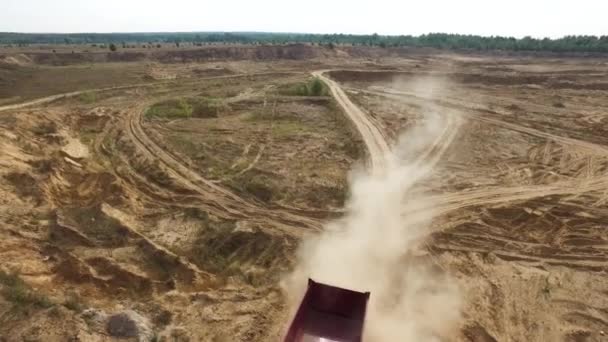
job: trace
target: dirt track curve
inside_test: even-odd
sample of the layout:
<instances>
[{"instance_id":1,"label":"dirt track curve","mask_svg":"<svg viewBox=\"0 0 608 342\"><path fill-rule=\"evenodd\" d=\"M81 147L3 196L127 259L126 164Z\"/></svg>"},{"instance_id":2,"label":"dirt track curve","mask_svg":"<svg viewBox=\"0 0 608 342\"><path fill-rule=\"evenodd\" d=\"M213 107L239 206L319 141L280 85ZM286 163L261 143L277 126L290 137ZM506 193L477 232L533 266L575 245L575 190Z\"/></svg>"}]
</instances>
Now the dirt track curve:
<instances>
[{"instance_id":1,"label":"dirt track curve","mask_svg":"<svg viewBox=\"0 0 608 342\"><path fill-rule=\"evenodd\" d=\"M244 199L224 188L206 179L172 154L161 147L148 137L142 126L142 115L147 105L140 105L129 110L125 128L130 138L149 159L158 161L166 171L186 187L196 192L214 207L224 211L234 217L266 217L277 222L287 229L292 225L318 230L322 224L317 220L308 218L308 211L291 208L263 208L258 204ZM577 180L552 184L515 187L504 187L438 195L433 202L439 204L439 211L443 213L475 205L530 199L536 197L549 195L578 193L608 186L608 180L599 179ZM373 170L380 170L385 167L390 150L385 134L372 121L367 114L351 101L338 83L325 75L325 69L311 73L324 81L328 86L332 95L359 132L368 151L370 165ZM466 118L482 121L524 133L548 139L564 144L573 146L602 155L608 153L605 147L555 135L481 115L466 114ZM456 135L458 119L449 115L445 117L443 131L432 144L424 151L419 159L425 160L433 165L437 163ZM4 111L44 104L90 92L100 92L158 85L166 82L154 82L85 90L54 95L18 104L0 106L0 111ZM356 89L358 91L376 95L398 98L403 97L414 97L425 100L433 100L439 104L462 108L463 104L450 99L434 100L415 93L399 91L387 88L374 91ZM210 77L187 82L195 83L204 80L245 77L260 74L239 74L234 75Z\"/></svg>"},{"instance_id":2,"label":"dirt track curve","mask_svg":"<svg viewBox=\"0 0 608 342\"><path fill-rule=\"evenodd\" d=\"M377 126L373 124L367 115L351 101L339 85L334 81L324 75L324 71L315 71L312 75L318 77L326 83L330 89L332 95L359 132L368 150L370 163L373 170L381 170L385 167L390 150L389 146L384 135Z\"/></svg>"},{"instance_id":3,"label":"dirt track curve","mask_svg":"<svg viewBox=\"0 0 608 342\"><path fill-rule=\"evenodd\" d=\"M142 152L151 160L156 160L164 170L185 187L198 193L205 202L211 203L216 208L234 217L247 218L265 218L280 223L281 227L293 233L293 227L307 228L316 230L320 229L320 221L289 212L289 209L282 208L276 209L268 209L242 198L228 190L206 179L190 168L176 157L156 144L145 132L142 126L143 114L147 106L139 106L130 110L126 123L128 135L138 148Z\"/></svg>"},{"instance_id":4,"label":"dirt track curve","mask_svg":"<svg viewBox=\"0 0 608 342\"><path fill-rule=\"evenodd\" d=\"M463 208L487 204L496 204L505 202L529 200L540 197L552 195L580 194L590 191L608 188L608 180L602 176L592 178L579 178L547 184L507 187L498 187L437 195L432 197L432 202L438 214L443 214ZM463 119L480 121L503 128L545 139L601 156L608 154L608 149L604 146L561 136L545 132L532 128L507 122L491 116L480 109L469 105L462 101L447 98L439 100L411 92L398 91L390 88L380 88L376 90L353 89L359 92L390 98L397 100L404 98L414 98L426 101L431 101L447 109L466 110L467 114L460 112ZM433 147L425 153L425 158L432 159L435 164L442 154L431 153ZM453 137L446 139L447 135L442 135L435 144L443 144L443 152Z\"/></svg>"}]
</instances>

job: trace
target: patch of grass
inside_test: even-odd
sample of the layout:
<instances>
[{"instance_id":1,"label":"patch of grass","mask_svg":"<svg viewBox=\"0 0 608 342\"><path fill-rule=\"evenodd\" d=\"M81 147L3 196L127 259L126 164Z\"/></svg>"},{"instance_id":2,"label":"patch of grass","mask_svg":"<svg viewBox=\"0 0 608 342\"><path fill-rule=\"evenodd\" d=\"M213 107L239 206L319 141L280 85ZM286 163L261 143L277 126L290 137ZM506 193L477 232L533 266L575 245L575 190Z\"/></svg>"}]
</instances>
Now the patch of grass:
<instances>
[{"instance_id":1,"label":"patch of grass","mask_svg":"<svg viewBox=\"0 0 608 342\"><path fill-rule=\"evenodd\" d=\"M291 96L326 96L329 94L329 90L326 84L319 78L315 77L307 82L298 84L279 90L280 94Z\"/></svg>"},{"instance_id":2,"label":"patch of grass","mask_svg":"<svg viewBox=\"0 0 608 342\"><path fill-rule=\"evenodd\" d=\"M64 303L63 304L66 308L75 312L78 313L82 312L84 310L85 306L83 303L82 298L75 292L70 292L72 293L68 293L67 297Z\"/></svg>"},{"instance_id":3,"label":"patch of grass","mask_svg":"<svg viewBox=\"0 0 608 342\"><path fill-rule=\"evenodd\" d=\"M23 284L23 282L20 278L17 273L8 273L1 270L0 271L0 284L4 285L5 286L13 287L18 286Z\"/></svg>"},{"instance_id":4,"label":"patch of grass","mask_svg":"<svg viewBox=\"0 0 608 342\"><path fill-rule=\"evenodd\" d=\"M255 229L248 231L235 230L234 224L230 225L225 224L221 227L211 225L199 231L200 235L195 240L193 247L189 252L191 260L202 268L222 276L240 279L254 286L259 286L275 282L278 274L282 273L283 268L290 253L290 246L296 242L290 238L280 237Z\"/></svg>"},{"instance_id":5,"label":"patch of grass","mask_svg":"<svg viewBox=\"0 0 608 342\"><path fill-rule=\"evenodd\" d=\"M21 197L27 197L36 199L40 197L42 193L37 180L29 174L25 173L11 172L2 177L11 184L14 188L17 194Z\"/></svg>"},{"instance_id":6,"label":"patch of grass","mask_svg":"<svg viewBox=\"0 0 608 342\"><path fill-rule=\"evenodd\" d=\"M40 136L48 135L49 134L53 134L57 133L57 125L53 122L44 122L32 128L32 132L37 135Z\"/></svg>"},{"instance_id":7,"label":"patch of grass","mask_svg":"<svg viewBox=\"0 0 608 342\"><path fill-rule=\"evenodd\" d=\"M268 180L261 177L253 177L247 180L249 181L245 185L245 190L260 200L267 203L273 199L273 189L269 185Z\"/></svg>"},{"instance_id":8,"label":"patch of grass","mask_svg":"<svg viewBox=\"0 0 608 342\"><path fill-rule=\"evenodd\" d=\"M97 100L97 94L94 92L87 92L80 94L78 97L79 100L84 103L87 104L95 103Z\"/></svg>"},{"instance_id":9,"label":"patch of grass","mask_svg":"<svg viewBox=\"0 0 608 342\"><path fill-rule=\"evenodd\" d=\"M248 115L244 116L244 121L251 122L267 121L275 119L274 118L274 116L271 110L260 109L256 109L246 114Z\"/></svg>"},{"instance_id":10,"label":"patch of grass","mask_svg":"<svg viewBox=\"0 0 608 342\"><path fill-rule=\"evenodd\" d=\"M292 137L307 132L313 132L315 129L299 118L289 113L273 113L272 111L256 110L248 114L243 120L247 122L272 122L270 133L273 138L285 138Z\"/></svg>"},{"instance_id":11,"label":"patch of grass","mask_svg":"<svg viewBox=\"0 0 608 342\"><path fill-rule=\"evenodd\" d=\"M305 129L302 123L298 122L280 122L273 125L271 133L274 138L280 138L294 136Z\"/></svg>"},{"instance_id":12,"label":"patch of grass","mask_svg":"<svg viewBox=\"0 0 608 342\"><path fill-rule=\"evenodd\" d=\"M54 305L45 295L37 293L22 280L17 273L8 273L0 270L0 284L2 284L2 289L0 290L0 294L8 301L12 303L17 308L25 308L31 306L39 308L48 308Z\"/></svg>"},{"instance_id":13,"label":"patch of grass","mask_svg":"<svg viewBox=\"0 0 608 342\"><path fill-rule=\"evenodd\" d=\"M188 101L192 107L192 116L199 118L217 118L220 114L229 110L230 109L221 99L213 98L204 98L189 99Z\"/></svg>"},{"instance_id":14,"label":"patch of grass","mask_svg":"<svg viewBox=\"0 0 608 342\"><path fill-rule=\"evenodd\" d=\"M64 214L76 224L86 236L92 239L100 245L116 247L125 245L129 237L129 233L128 229L115 219L106 215L98 206L94 207L65 209Z\"/></svg>"},{"instance_id":15,"label":"patch of grass","mask_svg":"<svg viewBox=\"0 0 608 342\"><path fill-rule=\"evenodd\" d=\"M188 118L192 116L193 112L193 108L191 104L185 99L172 99L157 103L148 108L145 114L146 117L167 118Z\"/></svg>"},{"instance_id":16,"label":"patch of grass","mask_svg":"<svg viewBox=\"0 0 608 342\"><path fill-rule=\"evenodd\" d=\"M250 170L252 171L239 175L231 180L231 185L239 190L249 194L261 201L267 203L281 199L283 195L280 188L275 179L272 179L270 175Z\"/></svg>"},{"instance_id":17,"label":"patch of grass","mask_svg":"<svg viewBox=\"0 0 608 342\"><path fill-rule=\"evenodd\" d=\"M222 113L230 110L229 106L220 99L211 97L205 97L201 98L186 98L166 100L153 105L146 112L147 117L168 118L188 118L192 117L201 118L216 118Z\"/></svg>"},{"instance_id":18,"label":"patch of grass","mask_svg":"<svg viewBox=\"0 0 608 342\"><path fill-rule=\"evenodd\" d=\"M82 131L80 135L80 140L86 145L91 145L94 141L97 135L96 133L87 131Z\"/></svg>"}]
</instances>

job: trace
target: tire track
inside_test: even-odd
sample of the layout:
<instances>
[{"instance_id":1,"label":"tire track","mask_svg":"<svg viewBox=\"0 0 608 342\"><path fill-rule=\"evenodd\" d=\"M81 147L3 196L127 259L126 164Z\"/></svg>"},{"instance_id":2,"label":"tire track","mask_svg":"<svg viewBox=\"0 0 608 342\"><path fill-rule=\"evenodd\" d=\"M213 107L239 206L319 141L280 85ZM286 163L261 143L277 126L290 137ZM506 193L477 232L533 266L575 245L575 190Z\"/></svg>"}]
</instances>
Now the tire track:
<instances>
[{"instance_id":1,"label":"tire track","mask_svg":"<svg viewBox=\"0 0 608 342\"><path fill-rule=\"evenodd\" d=\"M151 87L161 85L173 84L186 85L195 84L207 80L221 79L238 78L260 76L283 75L290 75L301 74L301 72L293 72L285 71L283 72L265 72L225 75L191 79L180 79L165 81L150 82L130 84L119 86L96 88L63 93L47 96L25 102L15 104L0 106L0 112L11 110L20 109L32 106L46 104L62 99L70 98L87 93L97 93L118 90L132 89L144 87Z\"/></svg>"},{"instance_id":2,"label":"tire track","mask_svg":"<svg viewBox=\"0 0 608 342\"><path fill-rule=\"evenodd\" d=\"M270 210L242 198L228 190L210 181L191 169L171 154L156 144L144 131L141 125L146 104L130 109L126 122L125 130L130 138L141 152L149 159L158 161L160 166L176 180L191 190L199 194L203 201L210 202L219 210L236 218L245 218L264 223L278 223L280 227L293 233L297 233L298 228L305 228L319 231L321 227L320 221L301 215L297 215L281 209Z\"/></svg>"},{"instance_id":3,"label":"tire track","mask_svg":"<svg viewBox=\"0 0 608 342\"><path fill-rule=\"evenodd\" d=\"M353 123L360 134L368 151L370 166L373 171L381 171L386 169L387 159L390 153L390 149L385 137L378 127L374 125L367 115L351 101L339 85L334 81L323 74L327 71L325 70L321 71L314 71L312 74L325 82L329 88L332 95L348 117Z\"/></svg>"},{"instance_id":4,"label":"tire track","mask_svg":"<svg viewBox=\"0 0 608 342\"><path fill-rule=\"evenodd\" d=\"M608 180L601 176L591 179L576 179L572 181L543 185L511 187L503 187L440 195L431 197L432 201L440 206L435 208L440 213L445 213L463 208L485 204L493 204L512 201L524 200L551 195L570 194L577 194L595 190L608 188ZM608 151L606 147L570 138L562 137L535 129L483 116L479 114L463 113L463 117L480 121L504 128L557 142L561 144L574 147L595 154L608 155ZM431 101L439 105L446 106L450 108L482 111L482 109L463 105L450 100L438 100L408 92L403 92L382 88L382 91L373 91L358 89L356 91L378 96L401 100L405 97L415 98L420 100Z\"/></svg>"},{"instance_id":5,"label":"tire track","mask_svg":"<svg viewBox=\"0 0 608 342\"><path fill-rule=\"evenodd\" d=\"M324 81L328 86L332 94L347 116L353 123L359 132L363 139L369 154L372 169L378 169L383 170L386 166L387 160L391 154L389 145L386 135L371 119L368 115L350 100L340 85L323 74L330 70L314 71L313 76L317 77ZM451 144L457 133L460 122L459 118L451 115L444 115L442 132L435 139L414 162L420 164L424 162L427 165L433 166L438 163L444 153Z\"/></svg>"},{"instance_id":6,"label":"tire track","mask_svg":"<svg viewBox=\"0 0 608 342\"><path fill-rule=\"evenodd\" d=\"M264 224L276 223L284 230L288 230L298 234L296 227L319 230L321 226L318 217L324 214L317 211L304 209L275 206L264 208L257 204L244 199L228 190L206 179L152 141L143 130L142 123L143 113L147 104L141 104L128 110L127 117L125 121L124 130L135 145L149 160L159 160L162 169L187 188L199 194L200 199L233 218L244 218ZM156 82L140 83L113 87L97 88L58 94L16 104L0 106L0 112L4 111L20 109L32 106L47 104L58 100L70 98L86 93L95 92L95 93L144 87L150 87L168 84L178 84L183 85L196 84L202 81L262 76L302 74L299 72L283 71L285 72L267 72L227 75L199 78L192 80L175 80Z\"/></svg>"},{"instance_id":7,"label":"tire track","mask_svg":"<svg viewBox=\"0 0 608 342\"><path fill-rule=\"evenodd\" d=\"M545 132L529 127L504 121L496 118L488 117L488 114L492 114L483 108L476 106L472 106L470 103L446 98L441 100L418 94L411 92L405 92L383 87L376 87L377 90L369 90L355 89L358 91L373 95L387 97L400 100L404 97L414 98L418 100L429 101L444 107L477 112L479 114L467 113L463 113L464 117L473 119L533 136L555 141L564 145L577 147L585 151L592 152L599 155L608 156L608 149L604 146L575 139L561 136Z\"/></svg>"}]
</instances>

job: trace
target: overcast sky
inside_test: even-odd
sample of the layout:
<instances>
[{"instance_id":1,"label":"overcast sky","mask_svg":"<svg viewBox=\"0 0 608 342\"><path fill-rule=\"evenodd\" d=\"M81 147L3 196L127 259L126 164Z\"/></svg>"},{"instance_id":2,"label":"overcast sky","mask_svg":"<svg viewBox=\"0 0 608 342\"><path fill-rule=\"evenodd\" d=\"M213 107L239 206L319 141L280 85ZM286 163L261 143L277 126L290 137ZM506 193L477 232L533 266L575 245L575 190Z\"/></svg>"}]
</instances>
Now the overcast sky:
<instances>
[{"instance_id":1,"label":"overcast sky","mask_svg":"<svg viewBox=\"0 0 608 342\"><path fill-rule=\"evenodd\" d=\"M555 38L570 34L608 35L608 0L421 0L417 1L399 0L339 0L153 0L0 0L0 31L21 32L118 32L183 31L246 31L379 34L417 34L437 32L490 35L548 37Z\"/></svg>"}]
</instances>

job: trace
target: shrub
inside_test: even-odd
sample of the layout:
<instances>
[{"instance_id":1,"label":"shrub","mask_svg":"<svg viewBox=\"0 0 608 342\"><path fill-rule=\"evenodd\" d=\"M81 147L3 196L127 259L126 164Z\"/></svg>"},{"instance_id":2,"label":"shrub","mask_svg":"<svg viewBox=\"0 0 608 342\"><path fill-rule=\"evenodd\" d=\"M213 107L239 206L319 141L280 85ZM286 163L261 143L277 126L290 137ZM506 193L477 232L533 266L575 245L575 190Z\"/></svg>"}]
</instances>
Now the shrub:
<instances>
[{"instance_id":1,"label":"shrub","mask_svg":"<svg viewBox=\"0 0 608 342\"><path fill-rule=\"evenodd\" d=\"M322 96L327 95L327 91L326 86L319 78L314 78L308 85L309 95L312 96Z\"/></svg>"},{"instance_id":2,"label":"shrub","mask_svg":"<svg viewBox=\"0 0 608 342\"><path fill-rule=\"evenodd\" d=\"M329 92L327 87L323 81L316 77L305 83L298 84L281 92L284 94L292 96L327 96Z\"/></svg>"},{"instance_id":3,"label":"shrub","mask_svg":"<svg viewBox=\"0 0 608 342\"><path fill-rule=\"evenodd\" d=\"M110 52L111 51L113 52L117 50L116 45L112 43L109 45Z\"/></svg>"},{"instance_id":4,"label":"shrub","mask_svg":"<svg viewBox=\"0 0 608 342\"><path fill-rule=\"evenodd\" d=\"M41 308L50 308L53 304L46 296L36 293L19 277L17 273L7 273L0 270L0 282L3 286L0 293L5 299L17 307L33 306Z\"/></svg>"}]
</instances>

